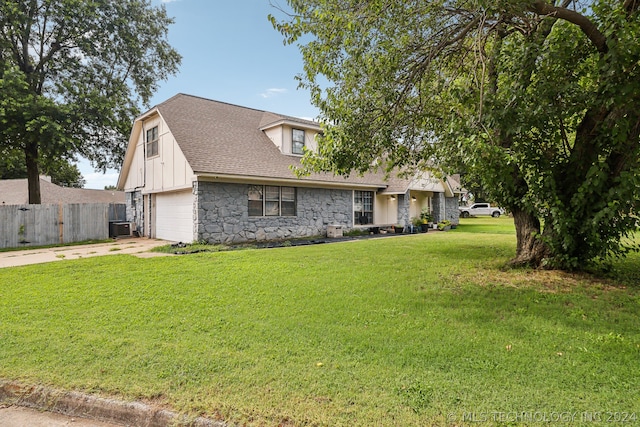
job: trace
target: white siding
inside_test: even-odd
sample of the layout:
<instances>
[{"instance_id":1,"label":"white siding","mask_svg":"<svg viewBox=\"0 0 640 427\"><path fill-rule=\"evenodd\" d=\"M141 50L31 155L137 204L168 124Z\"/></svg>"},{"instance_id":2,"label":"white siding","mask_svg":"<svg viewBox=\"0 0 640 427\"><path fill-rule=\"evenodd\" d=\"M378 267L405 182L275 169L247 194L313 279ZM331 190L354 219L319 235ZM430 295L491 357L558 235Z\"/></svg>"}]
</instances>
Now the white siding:
<instances>
[{"instance_id":1,"label":"white siding","mask_svg":"<svg viewBox=\"0 0 640 427\"><path fill-rule=\"evenodd\" d=\"M305 145L309 150L317 151L318 145L316 139L318 132L308 129L303 126L280 125L280 126L275 127L265 130L265 133L283 154L292 155L292 133L293 129L300 129L305 131Z\"/></svg>"},{"instance_id":2,"label":"white siding","mask_svg":"<svg viewBox=\"0 0 640 427\"><path fill-rule=\"evenodd\" d=\"M144 172L145 168L144 161L145 163L144 154L143 139L142 134L138 131L137 137L133 143L135 148L129 170L126 179L124 187L125 191L132 191L143 186L144 184Z\"/></svg>"},{"instance_id":3,"label":"white siding","mask_svg":"<svg viewBox=\"0 0 640 427\"><path fill-rule=\"evenodd\" d=\"M422 210L427 210L431 211L431 198L433 195L433 193L427 192L411 191L410 194L411 198L410 211L410 218L416 217L421 215ZM412 201L414 197L416 200Z\"/></svg>"},{"instance_id":4,"label":"white siding","mask_svg":"<svg viewBox=\"0 0 640 427\"><path fill-rule=\"evenodd\" d=\"M307 130L305 133L305 146L310 150L316 152L318 152L318 144L316 139L318 135L318 132L310 131L312 130Z\"/></svg>"},{"instance_id":5,"label":"white siding","mask_svg":"<svg viewBox=\"0 0 640 427\"><path fill-rule=\"evenodd\" d=\"M278 148L282 152L287 154L291 152L290 151L287 153L283 147L283 126L279 126L265 130L265 133L270 139Z\"/></svg>"},{"instance_id":6,"label":"white siding","mask_svg":"<svg viewBox=\"0 0 640 427\"><path fill-rule=\"evenodd\" d=\"M155 205L156 213L155 238L178 242L191 243L194 239L194 224L193 211L194 197L191 190L171 193L160 193L156 195L156 201Z\"/></svg>"},{"instance_id":7,"label":"white siding","mask_svg":"<svg viewBox=\"0 0 640 427\"><path fill-rule=\"evenodd\" d=\"M164 120L158 115L144 121L136 128L135 143L135 149L130 167L126 179L124 188L128 191L142 188L144 193L149 193L161 191L170 191L190 187L194 174L185 157L175 140L173 135ZM145 139L146 131L158 125L159 140L158 145L158 156L145 159Z\"/></svg>"},{"instance_id":8,"label":"white siding","mask_svg":"<svg viewBox=\"0 0 640 427\"><path fill-rule=\"evenodd\" d=\"M387 195L376 194L376 197L374 205L374 224L397 224L398 220L398 196L396 195L391 196Z\"/></svg>"}]
</instances>

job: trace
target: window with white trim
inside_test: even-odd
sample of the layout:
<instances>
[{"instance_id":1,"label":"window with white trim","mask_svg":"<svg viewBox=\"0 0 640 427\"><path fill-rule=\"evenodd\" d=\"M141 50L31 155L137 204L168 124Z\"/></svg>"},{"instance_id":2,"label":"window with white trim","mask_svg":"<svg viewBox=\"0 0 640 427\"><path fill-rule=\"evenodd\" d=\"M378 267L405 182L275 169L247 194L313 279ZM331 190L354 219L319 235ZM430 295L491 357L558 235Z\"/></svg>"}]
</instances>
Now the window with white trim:
<instances>
[{"instance_id":1,"label":"window with white trim","mask_svg":"<svg viewBox=\"0 0 640 427\"><path fill-rule=\"evenodd\" d=\"M354 224L358 225L373 224L373 203L374 195L372 191L360 191L356 190L354 193Z\"/></svg>"},{"instance_id":2,"label":"window with white trim","mask_svg":"<svg viewBox=\"0 0 640 427\"><path fill-rule=\"evenodd\" d=\"M248 193L248 212L249 216L296 216L296 189L292 187L266 186L258 185L250 185Z\"/></svg>"},{"instance_id":3,"label":"window with white trim","mask_svg":"<svg viewBox=\"0 0 640 427\"><path fill-rule=\"evenodd\" d=\"M158 145L159 136L158 135L158 126L154 127L146 131L146 154L147 158L154 157L159 154Z\"/></svg>"},{"instance_id":4,"label":"window with white trim","mask_svg":"<svg viewBox=\"0 0 640 427\"><path fill-rule=\"evenodd\" d=\"M292 154L299 154L301 155L305 153L303 149L305 145L305 131L298 129L292 129Z\"/></svg>"}]
</instances>

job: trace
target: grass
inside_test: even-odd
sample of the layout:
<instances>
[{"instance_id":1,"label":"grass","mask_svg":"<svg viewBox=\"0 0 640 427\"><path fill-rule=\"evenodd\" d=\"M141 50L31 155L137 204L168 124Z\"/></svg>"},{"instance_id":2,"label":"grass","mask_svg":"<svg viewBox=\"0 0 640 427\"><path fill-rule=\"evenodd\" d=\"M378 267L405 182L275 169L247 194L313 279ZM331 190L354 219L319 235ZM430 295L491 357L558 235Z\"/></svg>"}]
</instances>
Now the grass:
<instances>
[{"instance_id":1,"label":"grass","mask_svg":"<svg viewBox=\"0 0 640 427\"><path fill-rule=\"evenodd\" d=\"M640 257L636 255L615 266L609 277L503 269L515 246L512 222L507 218L464 219L455 231L280 249L231 251L145 259L117 255L0 270L0 377L156 403L179 411L250 425L404 426L479 425L508 424L513 413L546 414L577 413L574 425L593 425L584 418L594 413L640 415L640 329ZM515 425L537 424L523 415Z\"/></svg>"},{"instance_id":2,"label":"grass","mask_svg":"<svg viewBox=\"0 0 640 427\"><path fill-rule=\"evenodd\" d=\"M39 249L58 247L78 246L92 244L113 242L113 239L105 239L103 240L90 240L79 242L75 242L59 244L45 245L35 245L19 247L5 248L0 248L0 252L9 252L30 250Z\"/></svg>"},{"instance_id":3,"label":"grass","mask_svg":"<svg viewBox=\"0 0 640 427\"><path fill-rule=\"evenodd\" d=\"M160 246L155 247L150 250L153 252L174 254L178 254L182 255L187 254L192 254L204 252L218 252L226 250L230 250L230 248L226 246L222 245L214 245L203 243L196 243L186 244L180 243L182 244L171 244Z\"/></svg>"},{"instance_id":4,"label":"grass","mask_svg":"<svg viewBox=\"0 0 640 427\"><path fill-rule=\"evenodd\" d=\"M513 221L510 217L503 216L499 218L490 218L486 217L478 218L460 218L461 229L468 233L501 234L514 235L515 231Z\"/></svg>"}]
</instances>

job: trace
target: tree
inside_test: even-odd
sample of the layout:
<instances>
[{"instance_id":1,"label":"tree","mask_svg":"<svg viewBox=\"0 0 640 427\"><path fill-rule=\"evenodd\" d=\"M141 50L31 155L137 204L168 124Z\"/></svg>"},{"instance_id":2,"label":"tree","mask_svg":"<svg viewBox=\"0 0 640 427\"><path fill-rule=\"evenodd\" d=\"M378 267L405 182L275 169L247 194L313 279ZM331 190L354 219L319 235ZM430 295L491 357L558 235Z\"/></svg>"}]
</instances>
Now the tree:
<instances>
[{"instance_id":1,"label":"tree","mask_svg":"<svg viewBox=\"0 0 640 427\"><path fill-rule=\"evenodd\" d=\"M318 153L306 153L305 170L323 170L346 174L376 167L425 169L435 162L451 172L462 172L514 215L517 238L515 265L575 269L637 248L624 240L638 226L636 214L640 205L640 75L640 1L532 1L494 0L417 2L408 0L383 1L339 0L289 0L293 14L283 22L270 17L275 27L285 36L285 43L296 43L306 34L310 41L299 45L304 59L304 73L298 77L302 86L308 88L326 126Z\"/></svg>"},{"instance_id":2,"label":"tree","mask_svg":"<svg viewBox=\"0 0 640 427\"><path fill-rule=\"evenodd\" d=\"M46 175L50 176L53 183L61 186L70 187L82 188L86 182L77 166L72 161L76 159L52 159L42 156L40 160L42 166L41 171ZM22 179L27 178L27 173L24 152L9 149L9 147L0 147L0 180L5 179Z\"/></svg>"},{"instance_id":3,"label":"tree","mask_svg":"<svg viewBox=\"0 0 640 427\"><path fill-rule=\"evenodd\" d=\"M69 159L78 154L87 158L99 169L119 165L124 154L131 121L139 112L138 104L147 104L159 81L176 71L181 57L166 42L167 29L172 20L167 17L164 7L153 7L148 0L3 0L0 5L0 139L5 149L23 153L29 182L29 203L40 203L39 173L44 164L42 159Z\"/></svg>"},{"instance_id":4,"label":"tree","mask_svg":"<svg viewBox=\"0 0 640 427\"><path fill-rule=\"evenodd\" d=\"M77 165L67 160L64 159L44 160L44 170L45 174L51 177L52 183L64 187L83 188L86 183L86 181L82 175Z\"/></svg>"}]
</instances>

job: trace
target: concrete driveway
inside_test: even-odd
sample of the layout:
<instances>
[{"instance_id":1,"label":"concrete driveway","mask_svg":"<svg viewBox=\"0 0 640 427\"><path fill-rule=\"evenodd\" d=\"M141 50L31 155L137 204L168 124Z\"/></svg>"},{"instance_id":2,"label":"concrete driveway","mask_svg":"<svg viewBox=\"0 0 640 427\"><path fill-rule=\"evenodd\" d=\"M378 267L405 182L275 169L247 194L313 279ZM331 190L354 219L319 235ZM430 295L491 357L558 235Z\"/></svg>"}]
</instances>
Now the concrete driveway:
<instances>
[{"instance_id":1,"label":"concrete driveway","mask_svg":"<svg viewBox=\"0 0 640 427\"><path fill-rule=\"evenodd\" d=\"M72 259L119 254L131 254L141 257L166 256L166 254L147 252L152 248L169 244L169 242L162 240L143 238L119 238L107 243L103 243L35 249L27 249L16 251L0 252L0 268L10 267L50 262Z\"/></svg>"}]
</instances>

